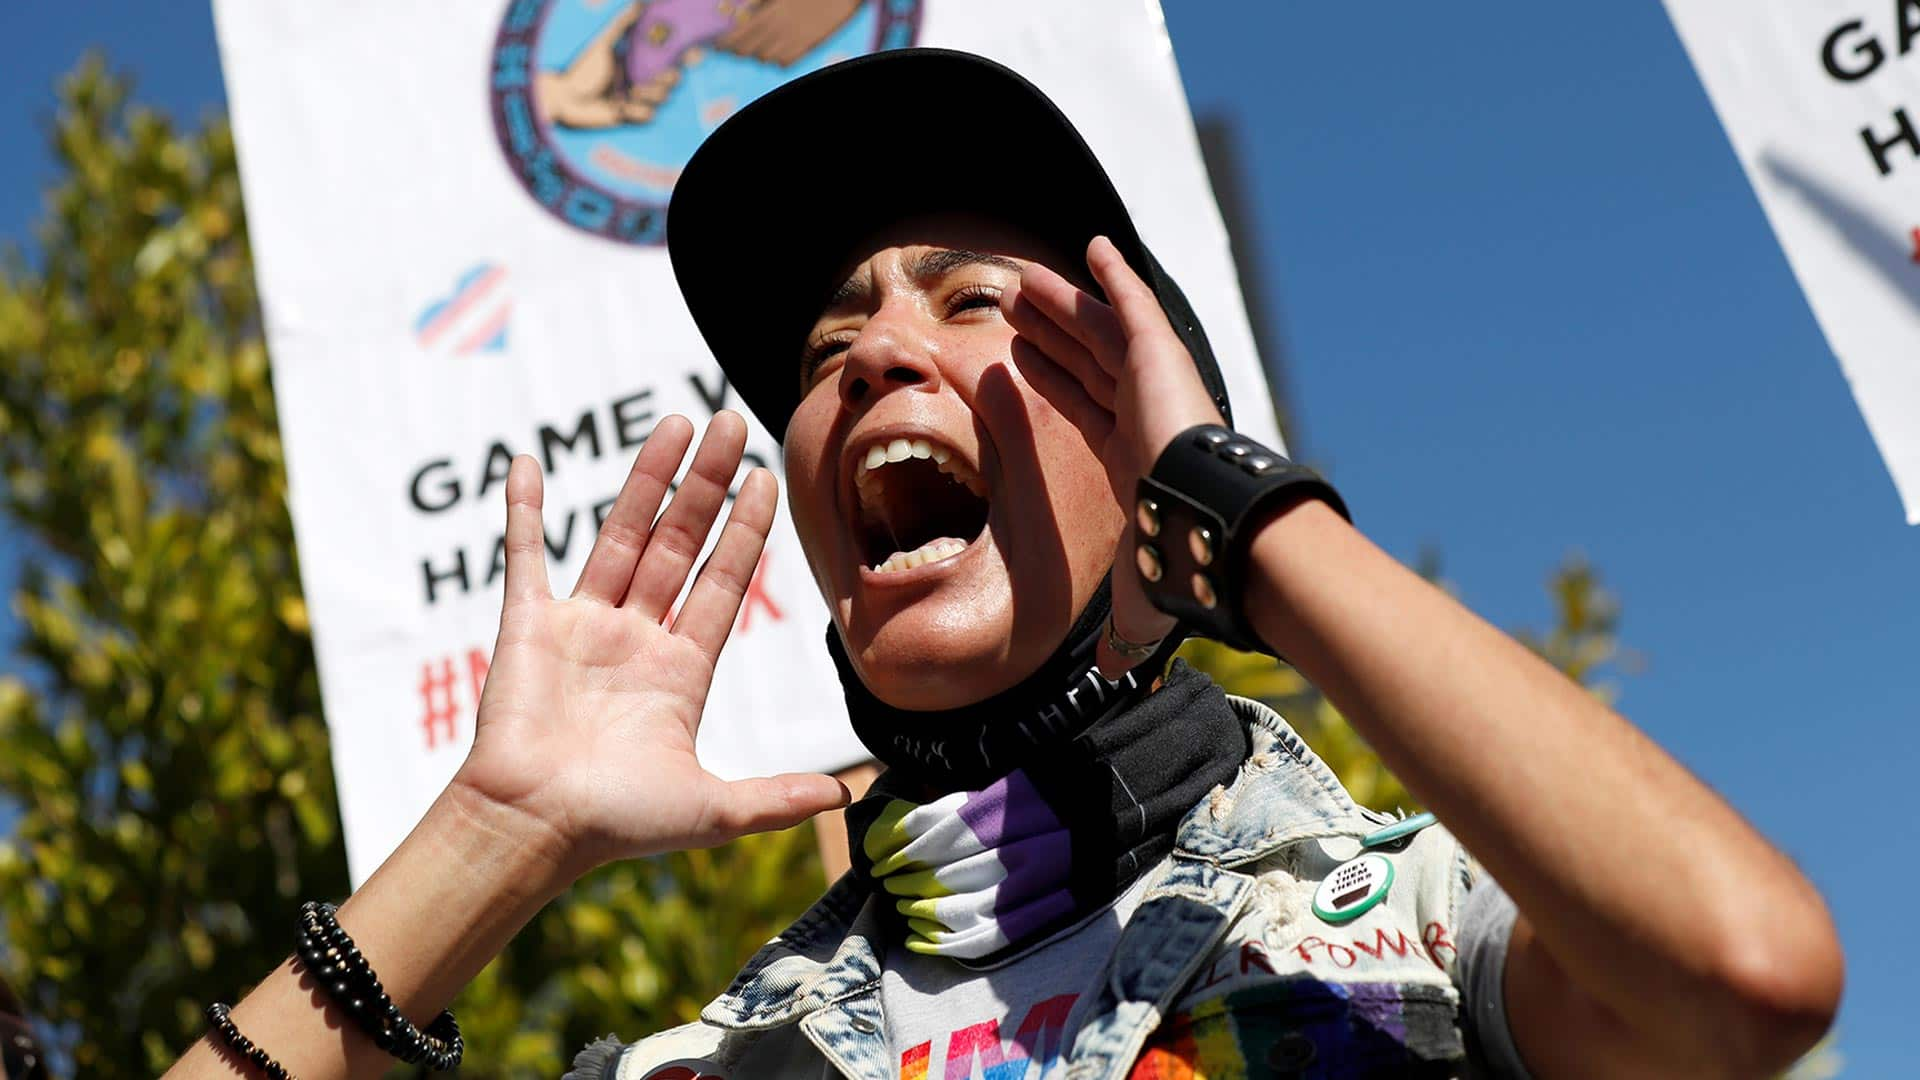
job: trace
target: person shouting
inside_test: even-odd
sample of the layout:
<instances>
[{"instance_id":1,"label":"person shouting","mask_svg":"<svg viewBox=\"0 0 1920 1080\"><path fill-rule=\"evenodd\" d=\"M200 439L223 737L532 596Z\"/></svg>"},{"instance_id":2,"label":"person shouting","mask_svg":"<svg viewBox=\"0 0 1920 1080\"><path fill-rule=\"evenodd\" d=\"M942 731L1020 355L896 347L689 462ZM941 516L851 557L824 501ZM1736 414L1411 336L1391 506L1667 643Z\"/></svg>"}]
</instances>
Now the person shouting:
<instances>
[{"instance_id":1,"label":"person shouting","mask_svg":"<svg viewBox=\"0 0 1920 1080\"><path fill-rule=\"evenodd\" d=\"M851 60L787 84L744 109L712 135L683 170L669 213L670 254L689 307L735 389L783 446L790 512L832 619L827 635L854 729L888 771L846 815L855 868L752 960L696 1022L628 1044L610 1036L579 1053L571 1077L637 1077L1766 1076L1793 1061L1831 1024L1843 966L1827 910L1810 884L1723 802L1611 710L1366 540L1326 482L1229 428L1231 405L1192 308L1142 242L1107 176L1059 110L1014 72L966 53L905 49ZM296 951L174 1067L182 1078L241 1068L319 1077L372 1074L390 1058L454 1065L462 1049L445 1003L546 902L596 865L792 825L849 800L833 778L808 773L723 783L693 753L708 684L775 512L775 481L762 469L744 479L705 566L693 569L740 463L746 424L728 412L711 423L674 498L666 494L695 434L682 418L664 420L642 449L570 597L554 598L545 573L538 466L517 460L507 483L507 575L500 631L470 756L419 826L350 900L302 909ZM1280 654L1322 689L1438 817L1394 818L1360 808L1284 720L1169 657L1192 632Z\"/></svg>"}]
</instances>

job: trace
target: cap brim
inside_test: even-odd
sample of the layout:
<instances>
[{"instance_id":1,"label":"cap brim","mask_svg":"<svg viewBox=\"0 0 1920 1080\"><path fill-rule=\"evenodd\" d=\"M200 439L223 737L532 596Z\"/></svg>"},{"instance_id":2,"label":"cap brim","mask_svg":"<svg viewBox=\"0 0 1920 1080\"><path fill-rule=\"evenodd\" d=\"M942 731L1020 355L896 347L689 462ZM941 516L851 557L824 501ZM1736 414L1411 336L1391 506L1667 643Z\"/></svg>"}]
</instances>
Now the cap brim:
<instances>
[{"instance_id":1,"label":"cap brim","mask_svg":"<svg viewBox=\"0 0 1920 1080\"><path fill-rule=\"evenodd\" d=\"M667 231L671 264L695 322L745 406L779 439L800 398L799 371L804 342L855 243L892 224L927 213L975 212L1012 224L1059 251L1078 252L1096 235L1107 235L1156 289L1184 336L1200 334L1185 301L1146 250L1111 180L1073 125L1042 92L1009 68L971 53L922 48L886 51L848 60L786 83L741 109L708 137L683 168L669 205ZM1196 356L1212 390L1221 384L1210 353Z\"/></svg>"}]
</instances>

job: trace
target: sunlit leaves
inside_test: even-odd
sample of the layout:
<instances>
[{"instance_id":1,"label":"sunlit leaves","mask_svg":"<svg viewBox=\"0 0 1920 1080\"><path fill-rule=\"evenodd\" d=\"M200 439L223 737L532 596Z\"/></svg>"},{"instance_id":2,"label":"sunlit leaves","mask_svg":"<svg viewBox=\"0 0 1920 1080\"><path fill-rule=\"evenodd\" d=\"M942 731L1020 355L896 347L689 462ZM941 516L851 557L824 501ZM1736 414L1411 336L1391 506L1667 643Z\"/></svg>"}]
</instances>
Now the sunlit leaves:
<instances>
[{"instance_id":1,"label":"sunlit leaves","mask_svg":"<svg viewBox=\"0 0 1920 1080\"><path fill-rule=\"evenodd\" d=\"M86 1076L151 1075L196 1032L205 1000L234 997L283 955L288 894L338 895L346 884L307 629L280 614L302 609L231 142L221 123L183 134L163 118L126 107L126 85L90 62L65 81L50 136L61 169L31 255L11 254L0 274L0 480L9 532L26 540L29 566L13 603L22 630L15 676L0 681L0 793L20 811L0 865L1 963Z\"/></svg>"}]
</instances>

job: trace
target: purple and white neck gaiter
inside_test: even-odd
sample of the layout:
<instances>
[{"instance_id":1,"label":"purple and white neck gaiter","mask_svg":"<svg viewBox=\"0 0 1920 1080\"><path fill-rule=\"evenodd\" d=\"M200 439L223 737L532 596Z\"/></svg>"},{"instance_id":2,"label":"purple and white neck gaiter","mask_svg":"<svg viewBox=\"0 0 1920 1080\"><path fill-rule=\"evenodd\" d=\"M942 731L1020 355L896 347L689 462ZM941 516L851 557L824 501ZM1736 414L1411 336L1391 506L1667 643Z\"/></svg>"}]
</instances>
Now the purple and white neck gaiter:
<instances>
[{"instance_id":1,"label":"purple and white neck gaiter","mask_svg":"<svg viewBox=\"0 0 1920 1080\"><path fill-rule=\"evenodd\" d=\"M887 802L861 842L873 880L892 897L909 930L904 947L919 953L978 960L1024 939L1071 913L1076 905L1071 891L1072 840L1069 832L1022 770L1016 771L982 790L954 793L923 805L896 798Z\"/></svg>"},{"instance_id":2,"label":"purple and white neck gaiter","mask_svg":"<svg viewBox=\"0 0 1920 1080\"><path fill-rule=\"evenodd\" d=\"M931 788L913 774L891 769L846 814L854 871L890 904L888 914L908 950L975 962L1020 947L1083 918L1121 893L1172 849L1178 824L1214 787L1232 782L1249 749L1247 731L1212 680L1176 660L1155 692L1133 694L1077 735L1036 750L1016 768L973 785Z\"/></svg>"}]
</instances>

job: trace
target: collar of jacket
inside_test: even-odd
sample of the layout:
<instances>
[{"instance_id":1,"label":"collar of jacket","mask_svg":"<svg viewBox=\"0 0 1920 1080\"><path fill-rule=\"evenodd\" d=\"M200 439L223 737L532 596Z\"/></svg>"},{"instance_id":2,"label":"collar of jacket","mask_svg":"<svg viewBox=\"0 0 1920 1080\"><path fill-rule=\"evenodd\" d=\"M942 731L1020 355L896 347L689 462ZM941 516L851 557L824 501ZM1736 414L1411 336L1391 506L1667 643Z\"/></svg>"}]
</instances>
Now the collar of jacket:
<instances>
[{"instance_id":1,"label":"collar of jacket","mask_svg":"<svg viewBox=\"0 0 1920 1080\"><path fill-rule=\"evenodd\" d=\"M1229 696L1230 703L1249 729L1252 751L1231 785L1213 790L1179 824L1170 868L1151 884L1115 948L1114 965L1161 973L1161 978L1127 981L1125 970L1110 970L1104 985L1119 997L1092 1014L1126 1026L1130 1004L1145 1005L1178 989L1236 915L1253 878L1236 870L1298 842L1337 836L1362 836L1395 819L1355 805L1326 765L1276 712L1255 701ZM845 875L795 923L757 952L726 991L703 1008L702 1021L735 1031L761 1030L799 1022L828 1006L878 993L882 925L867 888L852 875ZM1083 1030L1075 1048L1108 1044L1115 1059L1128 1052L1124 1035ZM1183 923L1175 934L1169 920ZM1179 949L1181 957L1161 955Z\"/></svg>"}]
</instances>

